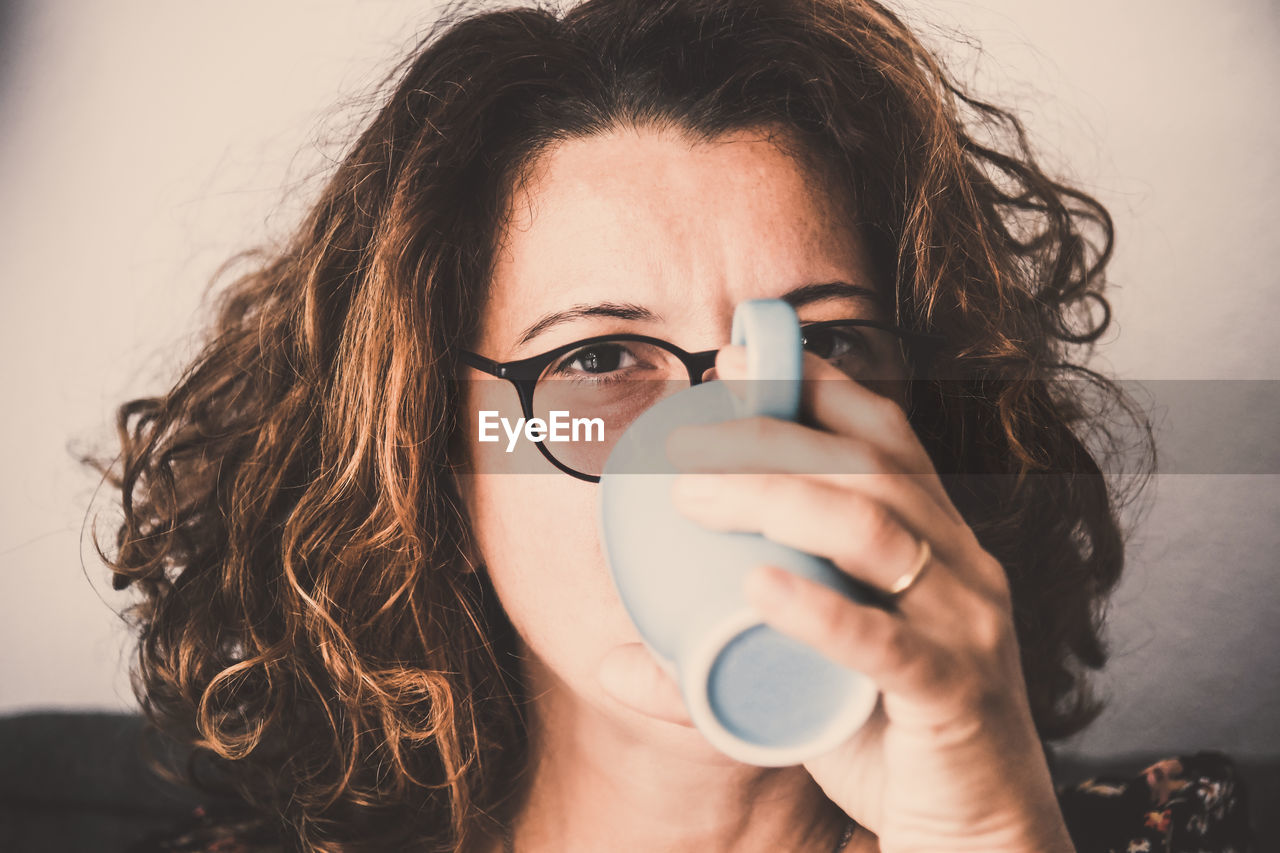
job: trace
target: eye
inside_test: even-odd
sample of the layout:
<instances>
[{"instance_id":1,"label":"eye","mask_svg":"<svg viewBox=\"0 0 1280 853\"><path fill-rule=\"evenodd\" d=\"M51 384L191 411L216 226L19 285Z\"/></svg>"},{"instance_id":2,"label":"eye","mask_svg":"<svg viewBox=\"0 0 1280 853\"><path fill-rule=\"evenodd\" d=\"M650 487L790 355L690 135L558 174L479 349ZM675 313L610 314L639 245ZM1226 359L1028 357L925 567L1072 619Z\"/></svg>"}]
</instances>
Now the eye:
<instances>
[{"instance_id":1,"label":"eye","mask_svg":"<svg viewBox=\"0 0 1280 853\"><path fill-rule=\"evenodd\" d=\"M547 375L566 376L581 374L597 376L635 367L641 364L635 354L622 343L602 342L587 346L569 353L550 368Z\"/></svg>"},{"instance_id":2,"label":"eye","mask_svg":"<svg viewBox=\"0 0 1280 853\"><path fill-rule=\"evenodd\" d=\"M858 327L848 326L836 327L809 327L803 329L803 345L805 349L826 360L836 362L851 358L860 359L868 358L873 354L871 345L866 336Z\"/></svg>"}]
</instances>

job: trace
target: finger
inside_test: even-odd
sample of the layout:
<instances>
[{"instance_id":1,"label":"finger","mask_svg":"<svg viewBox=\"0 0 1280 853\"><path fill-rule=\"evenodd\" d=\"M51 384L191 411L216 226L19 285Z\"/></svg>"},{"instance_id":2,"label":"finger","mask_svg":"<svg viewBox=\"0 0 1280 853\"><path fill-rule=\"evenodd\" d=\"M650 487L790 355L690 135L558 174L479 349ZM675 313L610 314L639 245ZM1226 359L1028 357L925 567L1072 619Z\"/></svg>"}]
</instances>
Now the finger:
<instances>
[{"instance_id":1,"label":"finger","mask_svg":"<svg viewBox=\"0 0 1280 853\"><path fill-rule=\"evenodd\" d=\"M947 514L927 492L920 477L887 470L885 461L875 458L866 446L851 438L822 432L799 424L771 418L749 418L708 425L685 426L671 432L666 443L668 457L677 469L692 473L733 473L704 498L718 500L753 474L795 475L842 490L856 492L881 503L917 536L928 536L943 558L955 558L954 544L967 542L972 533L963 521ZM757 501L767 507L773 498ZM713 477L705 480L711 490ZM832 467L845 473L829 473Z\"/></svg>"},{"instance_id":2,"label":"finger","mask_svg":"<svg viewBox=\"0 0 1280 853\"><path fill-rule=\"evenodd\" d=\"M867 443L903 473L920 476L926 492L949 515L956 519L960 517L938 475L931 459L911 427L904 411L894 400L873 391L823 359L805 351L801 403L801 411L815 425L831 433L849 436ZM717 354L716 373L721 379L746 379L746 353L744 345L723 347ZM826 471L834 474L859 473L860 469L848 469L829 466Z\"/></svg>"},{"instance_id":3,"label":"finger","mask_svg":"<svg viewBox=\"0 0 1280 853\"><path fill-rule=\"evenodd\" d=\"M922 533L910 530L895 513L878 500L856 491L837 488L820 481L786 474L710 475L685 474L676 478L672 488L673 505L685 516L710 529L755 532L775 542L827 558L848 574L885 592L905 573L911 572L920 559ZM917 606L932 596L937 582L930 578L931 592L913 590L910 603Z\"/></svg>"},{"instance_id":4,"label":"finger","mask_svg":"<svg viewBox=\"0 0 1280 853\"><path fill-rule=\"evenodd\" d=\"M748 601L773 628L810 646L838 664L868 675L886 692L898 694L909 700L924 703L942 695L952 668L946 651L917 630L912 623L877 608L857 604L835 590L792 574L776 566L759 566L747 576L744 588Z\"/></svg>"},{"instance_id":5,"label":"finger","mask_svg":"<svg viewBox=\"0 0 1280 853\"><path fill-rule=\"evenodd\" d=\"M832 471L870 473L878 467L867 447L854 438L821 431L797 422L759 416L728 420L716 423L682 425L668 434L665 450L672 464L683 470L713 470L739 472L782 470L805 474L826 474Z\"/></svg>"}]
</instances>

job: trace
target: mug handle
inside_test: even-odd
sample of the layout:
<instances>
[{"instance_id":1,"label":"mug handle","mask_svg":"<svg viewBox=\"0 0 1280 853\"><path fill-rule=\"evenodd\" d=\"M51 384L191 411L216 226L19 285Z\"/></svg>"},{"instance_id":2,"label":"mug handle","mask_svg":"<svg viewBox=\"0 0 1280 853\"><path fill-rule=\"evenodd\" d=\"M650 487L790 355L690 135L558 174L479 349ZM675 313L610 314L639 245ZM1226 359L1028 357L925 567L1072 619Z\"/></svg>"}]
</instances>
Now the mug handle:
<instances>
[{"instance_id":1,"label":"mug handle","mask_svg":"<svg viewBox=\"0 0 1280 853\"><path fill-rule=\"evenodd\" d=\"M736 306L732 322L731 342L735 345L747 345L748 379L745 397L737 397L740 417L766 416L791 421L798 420L803 372L803 345L798 317L790 304L780 299L756 299L741 302Z\"/></svg>"}]
</instances>

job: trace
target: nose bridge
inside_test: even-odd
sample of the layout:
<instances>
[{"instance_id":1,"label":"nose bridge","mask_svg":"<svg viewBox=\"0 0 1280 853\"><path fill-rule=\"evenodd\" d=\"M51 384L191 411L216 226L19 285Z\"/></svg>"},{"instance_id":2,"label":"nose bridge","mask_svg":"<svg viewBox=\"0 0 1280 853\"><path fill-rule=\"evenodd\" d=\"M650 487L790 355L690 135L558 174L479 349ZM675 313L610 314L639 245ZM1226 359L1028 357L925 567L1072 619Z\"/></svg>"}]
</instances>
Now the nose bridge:
<instances>
[{"instance_id":1,"label":"nose bridge","mask_svg":"<svg viewBox=\"0 0 1280 853\"><path fill-rule=\"evenodd\" d=\"M671 326L672 342L689 352L695 353L718 348L730 342L732 319L735 306L732 290L724 286L716 287L706 286L703 293L676 309L679 320ZM690 282L690 290L699 290L699 282Z\"/></svg>"},{"instance_id":2,"label":"nose bridge","mask_svg":"<svg viewBox=\"0 0 1280 853\"><path fill-rule=\"evenodd\" d=\"M732 289L722 285L707 284L700 288L698 281L689 283L692 298L673 311L673 322L668 327L668 340L688 354L683 360L691 384L701 384L705 373L714 367L716 350L730 341L732 318L734 306Z\"/></svg>"}]
</instances>

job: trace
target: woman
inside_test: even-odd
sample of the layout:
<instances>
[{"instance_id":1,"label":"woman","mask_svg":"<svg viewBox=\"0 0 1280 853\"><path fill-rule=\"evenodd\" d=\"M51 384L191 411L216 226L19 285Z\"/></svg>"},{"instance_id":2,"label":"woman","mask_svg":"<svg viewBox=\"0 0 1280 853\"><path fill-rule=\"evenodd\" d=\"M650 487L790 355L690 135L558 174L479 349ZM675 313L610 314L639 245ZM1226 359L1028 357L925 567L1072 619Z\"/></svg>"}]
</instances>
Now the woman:
<instances>
[{"instance_id":1,"label":"woman","mask_svg":"<svg viewBox=\"0 0 1280 853\"><path fill-rule=\"evenodd\" d=\"M111 567L138 590L138 696L156 724L194 746L258 819L200 820L203 836L316 850L905 850L1070 851L1093 822L1068 823L1050 773L1050 742L1083 729L1099 712L1084 675L1105 662L1098 614L1124 563L1115 497L1081 438L1102 423L1084 388L1128 404L1117 387L1078 364L1110 320L1101 276L1111 250L1111 220L1101 205L1038 169L1014 117L961 91L895 16L873 1L590 0L559 15L529 8L476 14L433 32L398 75L392 94L346 157L292 241L227 290L205 349L169 393L122 406L119 484L125 515ZM892 615L760 566L747 591L772 625L876 680L883 697L870 722L839 748L797 767L759 768L720 755L690 724L673 684L647 655L612 588L595 531L595 472L542 445L515 453L479 440L479 411L521 408L498 364L541 357L549 375L603 383L639 365L635 350L600 338L644 334L665 354L721 348L735 303L764 296L789 299L809 331L806 391L803 425L748 419L684 432L667 450L687 475L673 495L684 513L707 527L752 531L830 558L845 572L897 596ZM728 346L699 379L742 377L742 351Z\"/></svg>"}]
</instances>

